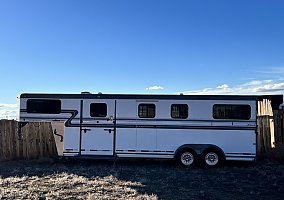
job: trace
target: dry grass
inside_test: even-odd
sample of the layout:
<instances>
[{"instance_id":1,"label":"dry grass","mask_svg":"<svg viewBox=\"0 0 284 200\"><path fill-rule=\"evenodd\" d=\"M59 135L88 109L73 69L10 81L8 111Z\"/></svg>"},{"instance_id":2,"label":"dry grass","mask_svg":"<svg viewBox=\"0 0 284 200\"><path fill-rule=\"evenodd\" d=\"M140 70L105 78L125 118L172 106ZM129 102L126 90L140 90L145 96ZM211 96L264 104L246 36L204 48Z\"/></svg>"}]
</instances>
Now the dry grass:
<instances>
[{"instance_id":1,"label":"dry grass","mask_svg":"<svg viewBox=\"0 0 284 200\"><path fill-rule=\"evenodd\" d=\"M113 176L100 177L88 178L74 174L63 172L44 176L45 177L33 176L11 177L0 179L1 192L0 197L2 198L25 199L158 199L155 195L140 194L134 189L131 187L144 187L140 182L122 181Z\"/></svg>"},{"instance_id":2,"label":"dry grass","mask_svg":"<svg viewBox=\"0 0 284 200\"><path fill-rule=\"evenodd\" d=\"M152 161L121 161L116 163L107 161L77 161L59 162L54 163L45 161L44 162L32 161L10 162L0 163L0 199L280 199L284 199L284 166L273 163L248 164L238 163L230 163L223 167L212 169L199 168L189 169L176 166L172 162Z\"/></svg>"}]
</instances>

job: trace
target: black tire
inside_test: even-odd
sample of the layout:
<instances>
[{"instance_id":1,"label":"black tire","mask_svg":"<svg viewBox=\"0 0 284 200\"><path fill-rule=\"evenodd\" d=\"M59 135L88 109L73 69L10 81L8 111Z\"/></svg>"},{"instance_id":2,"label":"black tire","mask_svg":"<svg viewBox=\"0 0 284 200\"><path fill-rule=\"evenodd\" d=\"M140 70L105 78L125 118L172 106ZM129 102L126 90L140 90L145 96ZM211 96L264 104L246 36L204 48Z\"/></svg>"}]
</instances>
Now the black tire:
<instances>
[{"instance_id":1,"label":"black tire","mask_svg":"<svg viewBox=\"0 0 284 200\"><path fill-rule=\"evenodd\" d=\"M212 148L214 149L208 149L203 152L201 156L202 162L204 166L209 167L215 167L219 166L223 163L224 159L224 156L222 152L219 151L221 150L216 149Z\"/></svg>"},{"instance_id":2,"label":"black tire","mask_svg":"<svg viewBox=\"0 0 284 200\"><path fill-rule=\"evenodd\" d=\"M191 149L182 149L184 150L180 150L177 154L176 158L179 165L186 167L191 167L196 165L197 161L197 155L195 151Z\"/></svg>"}]
</instances>

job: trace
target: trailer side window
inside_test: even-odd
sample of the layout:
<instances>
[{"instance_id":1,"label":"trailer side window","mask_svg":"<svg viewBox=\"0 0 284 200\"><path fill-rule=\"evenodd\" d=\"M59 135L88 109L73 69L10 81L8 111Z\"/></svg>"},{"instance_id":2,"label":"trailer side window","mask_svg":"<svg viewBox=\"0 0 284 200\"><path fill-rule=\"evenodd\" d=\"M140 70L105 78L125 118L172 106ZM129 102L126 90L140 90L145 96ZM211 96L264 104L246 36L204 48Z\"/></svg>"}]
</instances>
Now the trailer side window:
<instances>
[{"instance_id":1,"label":"trailer side window","mask_svg":"<svg viewBox=\"0 0 284 200\"><path fill-rule=\"evenodd\" d=\"M27 102L27 113L31 113L48 114L59 114L61 111L61 101L59 100L55 100L37 99L28 99Z\"/></svg>"},{"instance_id":2,"label":"trailer side window","mask_svg":"<svg viewBox=\"0 0 284 200\"><path fill-rule=\"evenodd\" d=\"M214 105L213 108L213 118L216 119L240 119L247 120L251 118L251 109L250 105L230 105L224 104L220 105L220 104L218 105Z\"/></svg>"},{"instance_id":3,"label":"trailer side window","mask_svg":"<svg viewBox=\"0 0 284 200\"><path fill-rule=\"evenodd\" d=\"M140 118L154 118L155 116L155 104L139 104L138 109L138 114Z\"/></svg>"},{"instance_id":4,"label":"trailer side window","mask_svg":"<svg viewBox=\"0 0 284 200\"><path fill-rule=\"evenodd\" d=\"M172 104L171 107L171 117L174 118L184 119L188 118L188 105L186 104Z\"/></svg>"},{"instance_id":5,"label":"trailer side window","mask_svg":"<svg viewBox=\"0 0 284 200\"><path fill-rule=\"evenodd\" d=\"M91 103L90 106L90 116L93 117L106 117L107 115L107 104L105 103Z\"/></svg>"}]
</instances>

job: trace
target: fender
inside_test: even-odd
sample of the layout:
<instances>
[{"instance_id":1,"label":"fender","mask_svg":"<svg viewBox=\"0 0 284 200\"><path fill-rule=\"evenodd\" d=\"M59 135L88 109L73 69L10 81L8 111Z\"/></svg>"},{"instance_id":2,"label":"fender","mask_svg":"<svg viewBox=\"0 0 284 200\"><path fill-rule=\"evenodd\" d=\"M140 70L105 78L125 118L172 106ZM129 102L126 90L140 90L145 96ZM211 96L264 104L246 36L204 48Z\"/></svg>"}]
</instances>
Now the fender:
<instances>
[{"instance_id":1,"label":"fender","mask_svg":"<svg viewBox=\"0 0 284 200\"><path fill-rule=\"evenodd\" d=\"M178 152L179 152L183 149L187 149L188 148L193 150L199 155L203 153L206 149L216 149L222 153L225 158L225 154L221 148L215 145L211 144L185 144L181 146L175 151L175 157L177 156Z\"/></svg>"}]
</instances>

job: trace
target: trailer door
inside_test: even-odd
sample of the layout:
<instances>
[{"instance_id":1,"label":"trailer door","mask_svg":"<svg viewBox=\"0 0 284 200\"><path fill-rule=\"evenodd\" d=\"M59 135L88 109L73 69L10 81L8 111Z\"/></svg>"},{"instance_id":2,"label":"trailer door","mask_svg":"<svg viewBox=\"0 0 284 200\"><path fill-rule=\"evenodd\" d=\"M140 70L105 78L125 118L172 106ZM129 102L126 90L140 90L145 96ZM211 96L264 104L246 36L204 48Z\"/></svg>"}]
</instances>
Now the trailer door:
<instances>
[{"instance_id":1,"label":"trailer door","mask_svg":"<svg viewBox=\"0 0 284 200\"><path fill-rule=\"evenodd\" d=\"M82 104L81 127L81 155L113 155L114 145L115 123L115 100L103 99L92 99L88 100L84 100Z\"/></svg>"},{"instance_id":2,"label":"trailer door","mask_svg":"<svg viewBox=\"0 0 284 200\"><path fill-rule=\"evenodd\" d=\"M137 148L137 152L143 152L143 154L148 154L153 153L156 149L157 151L157 139L156 118L156 110L157 102L159 101L137 101L137 117L136 122Z\"/></svg>"}]
</instances>

